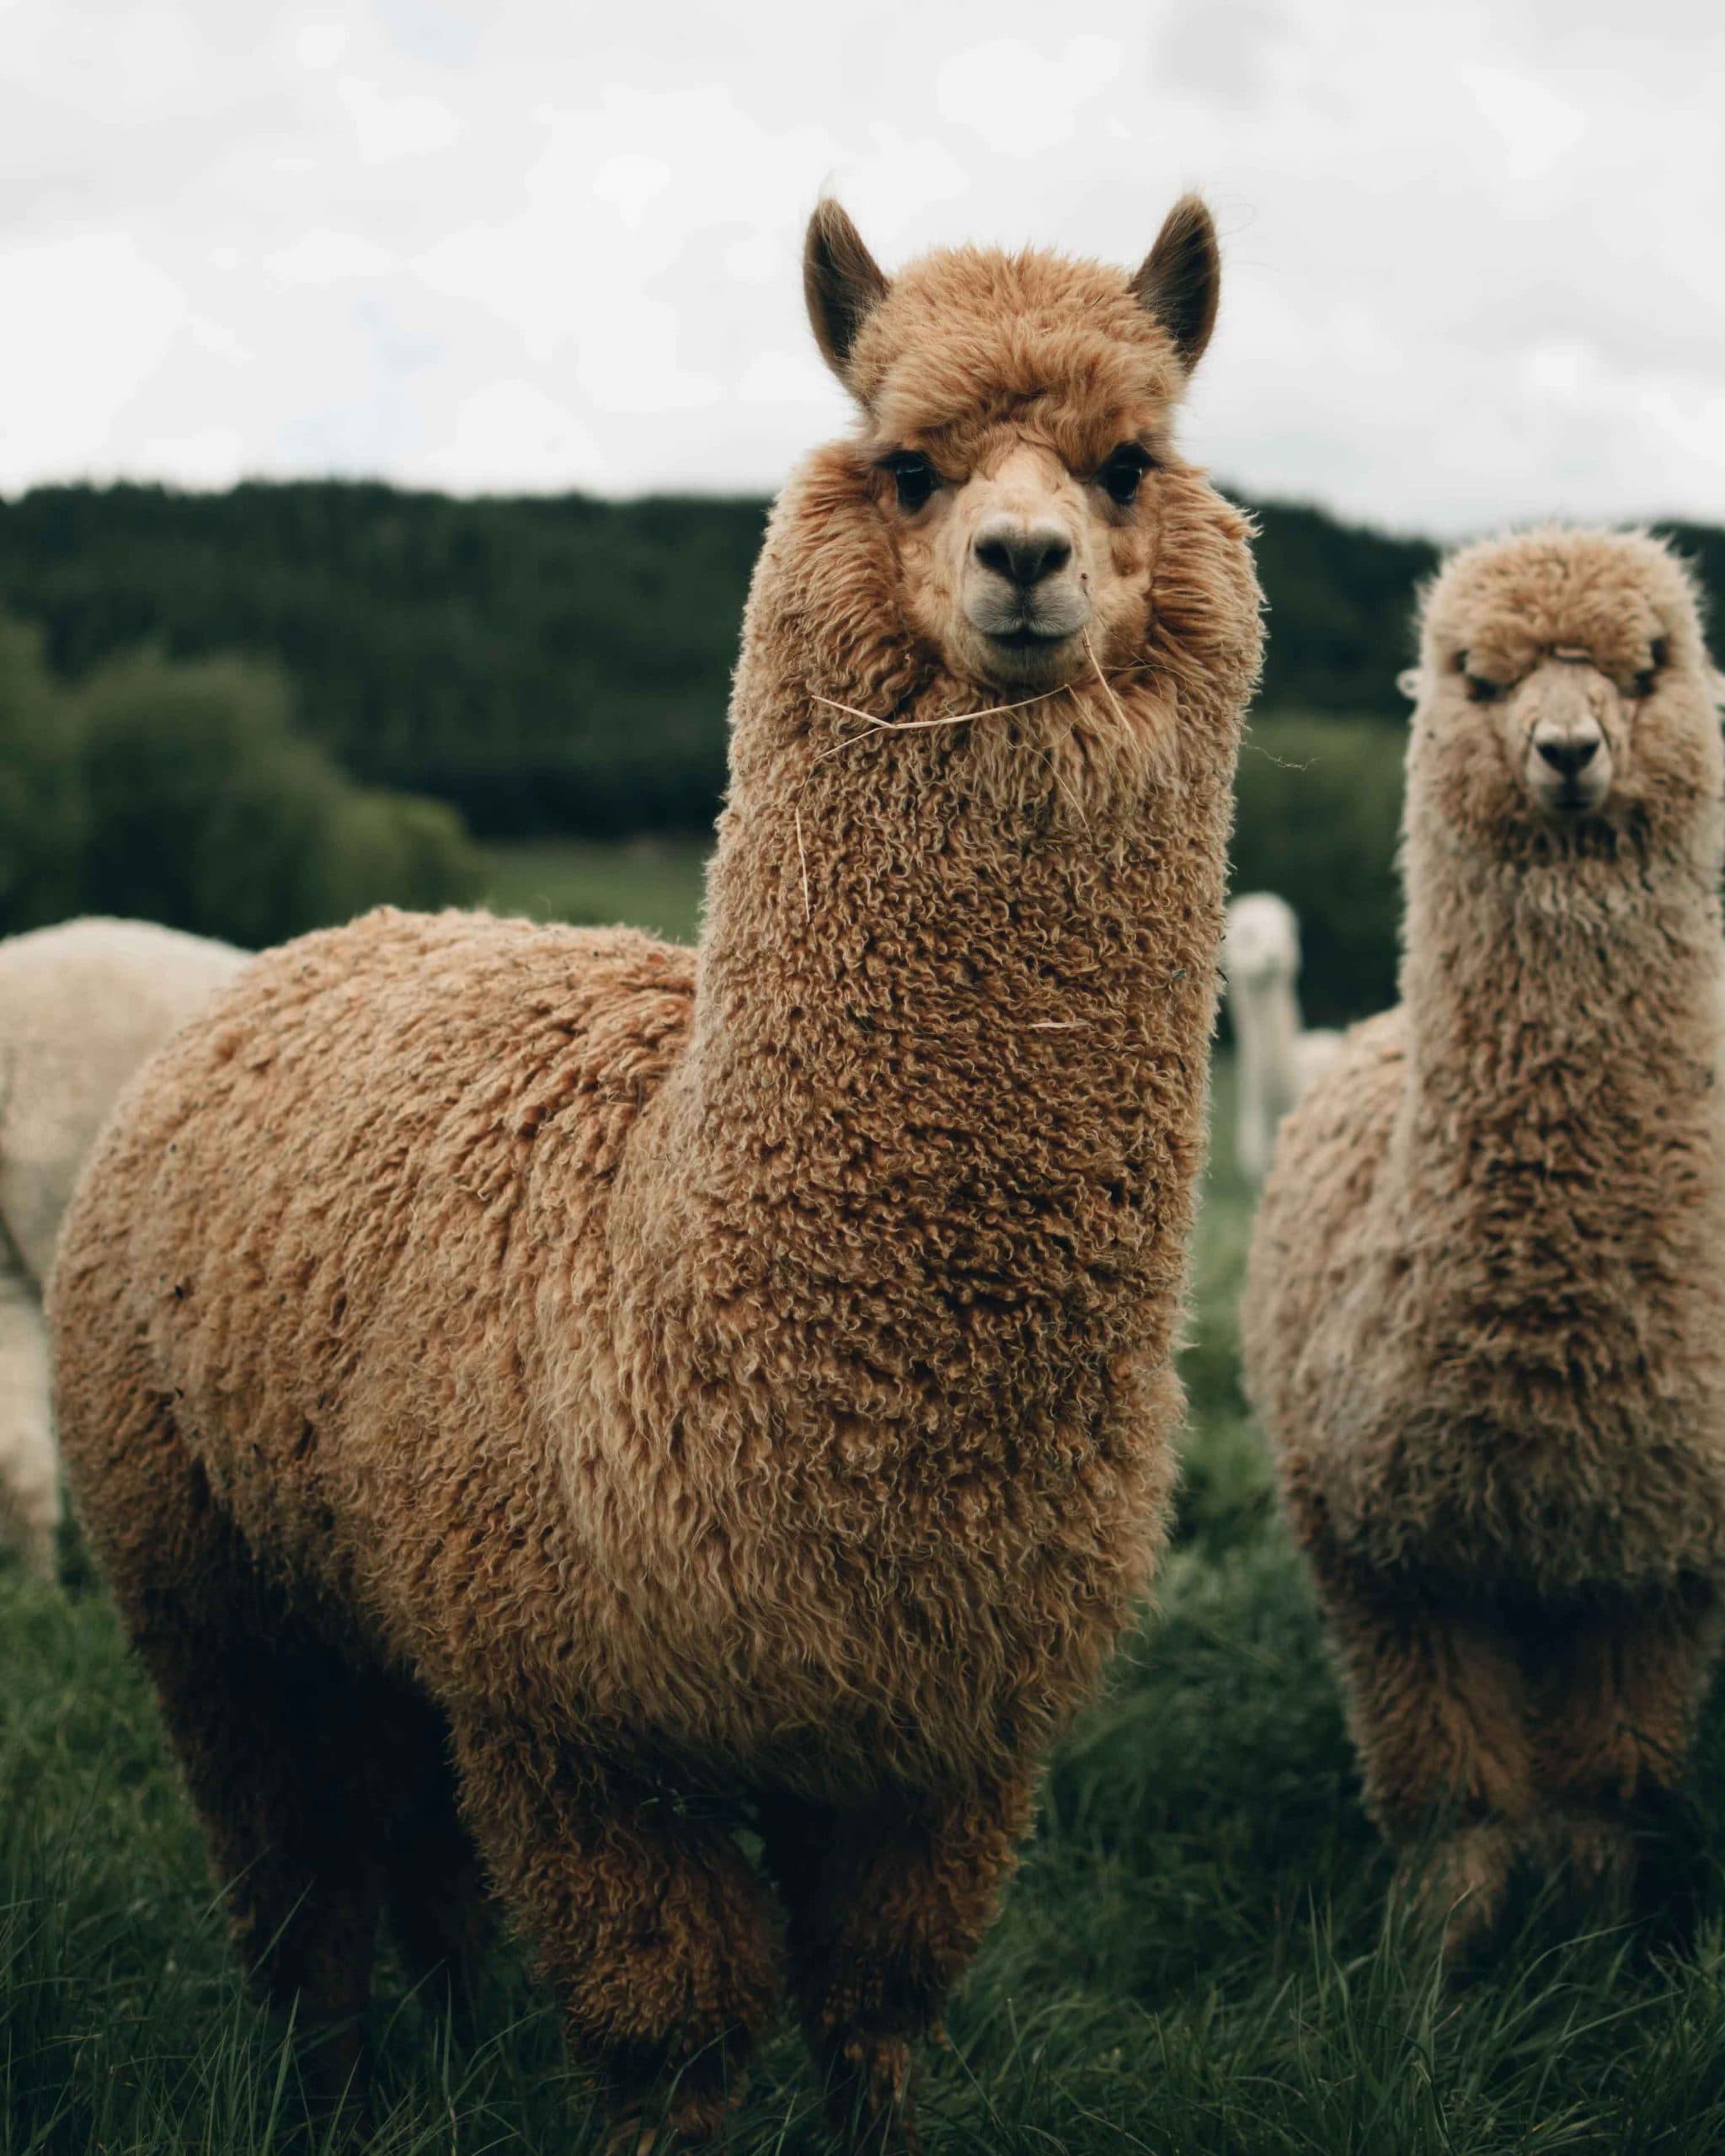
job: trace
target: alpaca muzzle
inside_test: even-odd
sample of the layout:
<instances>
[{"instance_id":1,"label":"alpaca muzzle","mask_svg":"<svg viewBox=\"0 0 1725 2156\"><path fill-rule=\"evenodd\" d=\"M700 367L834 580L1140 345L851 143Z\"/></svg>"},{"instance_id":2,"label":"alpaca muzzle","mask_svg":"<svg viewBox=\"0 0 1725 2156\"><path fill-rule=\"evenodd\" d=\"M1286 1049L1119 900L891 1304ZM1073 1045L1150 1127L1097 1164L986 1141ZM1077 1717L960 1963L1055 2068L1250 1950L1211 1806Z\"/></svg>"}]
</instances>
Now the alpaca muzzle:
<instances>
[{"instance_id":1,"label":"alpaca muzzle","mask_svg":"<svg viewBox=\"0 0 1725 2156\"><path fill-rule=\"evenodd\" d=\"M1614 775L1614 759L1606 721L1617 693L1610 681L1586 659L1558 655L1544 661L1529 678L1514 704L1525 744L1524 777L1540 806L1556 817L1567 818L1598 810L1610 792Z\"/></svg>"}]
</instances>

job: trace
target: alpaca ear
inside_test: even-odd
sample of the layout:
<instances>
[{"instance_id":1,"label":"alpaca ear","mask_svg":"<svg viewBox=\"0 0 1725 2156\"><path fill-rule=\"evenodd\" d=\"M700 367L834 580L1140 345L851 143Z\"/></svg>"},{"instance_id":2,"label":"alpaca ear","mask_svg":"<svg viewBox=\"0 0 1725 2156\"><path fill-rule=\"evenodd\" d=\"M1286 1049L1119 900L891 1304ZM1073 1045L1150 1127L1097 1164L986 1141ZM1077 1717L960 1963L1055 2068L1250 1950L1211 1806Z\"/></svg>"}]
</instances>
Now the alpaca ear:
<instances>
[{"instance_id":1,"label":"alpaca ear","mask_svg":"<svg viewBox=\"0 0 1725 2156\"><path fill-rule=\"evenodd\" d=\"M847 215L836 200L827 197L818 204L808 227L804 261L805 298L811 326L824 359L848 388L847 361L858 329L887 293L888 282Z\"/></svg>"},{"instance_id":2,"label":"alpaca ear","mask_svg":"<svg viewBox=\"0 0 1725 2156\"><path fill-rule=\"evenodd\" d=\"M1396 676L1396 687L1402 696L1411 701L1417 701L1419 691L1421 676L1419 668L1413 666L1402 670Z\"/></svg>"},{"instance_id":3,"label":"alpaca ear","mask_svg":"<svg viewBox=\"0 0 1725 2156\"><path fill-rule=\"evenodd\" d=\"M1205 350L1215 326L1220 294L1220 257L1214 225L1206 205L1195 195L1183 196L1170 212L1151 252L1130 282L1135 296L1166 329L1185 371L1189 375Z\"/></svg>"}]
</instances>

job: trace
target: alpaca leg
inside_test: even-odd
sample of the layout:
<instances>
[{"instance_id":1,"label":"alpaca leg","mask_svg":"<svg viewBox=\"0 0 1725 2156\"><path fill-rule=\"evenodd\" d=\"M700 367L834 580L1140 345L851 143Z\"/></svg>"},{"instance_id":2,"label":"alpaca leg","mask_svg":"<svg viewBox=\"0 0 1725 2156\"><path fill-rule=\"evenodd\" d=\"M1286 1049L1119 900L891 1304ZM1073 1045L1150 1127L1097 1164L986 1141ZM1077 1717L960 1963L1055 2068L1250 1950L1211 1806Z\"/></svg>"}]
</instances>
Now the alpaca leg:
<instances>
[{"instance_id":1,"label":"alpaca leg","mask_svg":"<svg viewBox=\"0 0 1725 2156\"><path fill-rule=\"evenodd\" d=\"M1654 1841L1686 1762L1694 1723L1725 1629L1725 1614L1711 1588L1617 1600L1578 1613L1569 1610L1524 1641L1523 1653L1539 1703L1537 1739L1540 1777L1553 1804L1550 1853L1585 1890L1624 1890L1637 1877L1637 1841L1654 1829ZM1680 1886L1656 1865L1642 1870L1638 1884L1658 1893Z\"/></svg>"},{"instance_id":2,"label":"alpaca leg","mask_svg":"<svg viewBox=\"0 0 1725 2156\"><path fill-rule=\"evenodd\" d=\"M910 2097L912 2044L937 2029L944 1997L971 1960L991 1919L1033 1810L1028 1781L952 1793L904 1792L860 1811L841 1811L792 1798L776 1798L762 1808L767 1858L788 1911L793 1987L836 2120L852 2131L856 2146L873 2151L916 2146Z\"/></svg>"},{"instance_id":3,"label":"alpaca leg","mask_svg":"<svg viewBox=\"0 0 1725 2156\"><path fill-rule=\"evenodd\" d=\"M1432 1919L1444 1922L1446 1960L1458 1961L1487 1934L1498 1916L1522 1836L1536 1808L1534 1762L1525 1687L1513 1648L1489 1611L1445 1609L1373 1591L1332 1575L1320 1581L1321 1598L1346 1693L1350 1728L1360 1760L1369 1811L1401 1854L1401 1876Z\"/></svg>"},{"instance_id":4,"label":"alpaca leg","mask_svg":"<svg viewBox=\"0 0 1725 2156\"><path fill-rule=\"evenodd\" d=\"M460 1818L446 1726L429 1709L422 1709L416 1727L403 1731L390 1774L400 1793L386 1856L385 1896L389 1922L413 1974L433 1986L433 2002L450 2005L463 2020L475 1995L479 1967L493 1929L492 1911L476 1846Z\"/></svg>"},{"instance_id":5,"label":"alpaca leg","mask_svg":"<svg viewBox=\"0 0 1725 2156\"><path fill-rule=\"evenodd\" d=\"M157 1685L176 1753L203 1824L216 1876L227 1886L236 1945L270 2005L294 2017L305 2090L319 2107L341 2103L358 2087L380 1897L379 1822L354 1770L376 1724L337 1657L296 1634L284 1612L270 1625L207 1625L162 1598L143 1613L134 1640Z\"/></svg>"},{"instance_id":6,"label":"alpaca leg","mask_svg":"<svg viewBox=\"0 0 1725 2156\"><path fill-rule=\"evenodd\" d=\"M83 1484L83 1513L135 1646L154 1681L174 1753L203 1826L214 1873L226 1888L235 1943L268 2001L296 2020L306 2093L319 2107L341 2102L358 2079L378 1906L379 1795L366 1779L387 1696L316 1639L265 1583L158 1401L143 1395L101 1428L99 1442L126 1465L126 1479Z\"/></svg>"},{"instance_id":7,"label":"alpaca leg","mask_svg":"<svg viewBox=\"0 0 1725 2156\"><path fill-rule=\"evenodd\" d=\"M661 2119L680 2142L711 2138L742 2091L747 2054L778 2003L780 1952L768 1894L725 1828L682 1812L670 1792L573 1754L553 1732L458 1722L456 1750L462 1815L478 1844L492 1882L562 2004L571 2047L594 2063L620 2119L618 2147L650 2148Z\"/></svg>"},{"instance_id":8,"label":"alpaca leg","mask_svg":"<svg viewBox=\"0 0 1725 2156\"><path fill-rule=\"evenodd\" d=\"M55 1577L56 1535L61 1511L59 1465L52 1432L46 1337L35 1289L0 1231L0 1509L6 1540L17 1548L29 1576L47 1582Z\"/></svg>"}]
</instances>

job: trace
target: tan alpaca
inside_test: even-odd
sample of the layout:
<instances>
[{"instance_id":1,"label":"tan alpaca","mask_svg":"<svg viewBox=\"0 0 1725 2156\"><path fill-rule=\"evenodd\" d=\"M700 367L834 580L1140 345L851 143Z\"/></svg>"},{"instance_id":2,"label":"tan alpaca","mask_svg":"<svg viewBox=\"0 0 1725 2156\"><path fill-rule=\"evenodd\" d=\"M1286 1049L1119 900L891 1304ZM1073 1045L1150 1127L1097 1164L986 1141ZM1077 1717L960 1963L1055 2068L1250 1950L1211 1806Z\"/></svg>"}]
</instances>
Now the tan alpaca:
<instances>
[{"instance_id":1,"label":"tan alpaca","mask_svg":"<svg viewBox=\"0 0 1725 2156\"><path fill-rule=\"evenodd\" d=\"M144 921L83 917L0 941L0 1531L35 1578L52 1579L60 1505L59 1473L50 1405L47 1346L40 1305L61 1221L79 1170L115 1099L142 1063L239 971L248 956L232 947Z\"/></svg>"},{"instance_id":2,"label":"tan alpaca","mask_svg":"<svg viewBox=\"0 0 1725 2156\"><path fill-rule=\"evenodd\" d=\"M1552 530L1466 549L1447 563L1426 599L1405 812L1406 927L1402 1006L1361 1027L1285 1122L1252 1246L1243 1316L1248 1386L1276 1449L1290 1515L1315 1569L1375 1817L1403 1849L1439 1834L1429 1894L1453 1915L1452 1954L1488 1927L1517 1864L1564 1865L1572 1881L1627 1877L1634 1824L1677 1777L1719 1632L1718 1586L1725 1552L1725 1112L1722 1112L1721 746L1694 590L1677 562L1650 537Z\"/></svg>"},{"instance_id":3,"label":"tan alpaca","mask_svg":"<svg viewBox=\"0 0 1725 2156\"><path fill-rule=\"evenodd\" d=\"M910 2055L989 1923L1049 1742L1089 1689L1160 1545L1180 1400L1172 1364L1203 1124L1232 767L1260 638L1246 524L1177 453L1171 420L1213 319L1218 266L1208 216L1185 202L1137 276L1039 253L936 253L887 283L836 205L811 225L808 280L815 333L861 408L857 435L811 456L777 505L751 593L734 697L730 785L697 953L628 935L383 912L266 956L239 997L160 1061L93 1164L71 1219L53 1294L65 1449L84 1516L159 1694L247 1947L324 2046L325 2082L348 2072L379 1905L434 1953L468 1836L619 2107L686 2136L714 2131L785 1978L839 2110L873 2146L906 2137ZM777 1903L732 1835L755 1825Z\"/></svg>"}]
</instances>

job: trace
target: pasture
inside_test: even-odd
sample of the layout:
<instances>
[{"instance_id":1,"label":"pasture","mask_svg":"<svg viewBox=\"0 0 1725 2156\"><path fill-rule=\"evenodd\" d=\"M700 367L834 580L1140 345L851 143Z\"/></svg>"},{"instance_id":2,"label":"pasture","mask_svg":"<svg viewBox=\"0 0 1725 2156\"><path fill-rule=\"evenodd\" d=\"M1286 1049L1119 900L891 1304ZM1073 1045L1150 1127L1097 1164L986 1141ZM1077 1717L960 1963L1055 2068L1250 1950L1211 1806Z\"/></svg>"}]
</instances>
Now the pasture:
<instances>
[{"instance_id":1,"label":"pasture","mask_svg":"<svg viewBox=\"0 0 1725 2156\"><path fill-rule=\"evenodd\" d=\"M1383 1918L1388 1867L1365 1819L1306 1584L1274 1511L1264 1454L1240 1398L1234 1309L1250 1214L1228 1139L1231 1071L1216 1073L1217 1138L1205 1189L1185 1368L1192 1403L1178 1534L1158 1598L1049 1775L1034 1842L923 2082L925 2138L933 2156L1493 2156L1569 2149L1711 2156L1725 2141L1725 1805L1712 1801L1725 1767L1725 1714L1710 1716L1674 1866L1700 1908L1686 1940L1612 1933L1567 1939L1531 1906L1498 1967L1465 1990L1440 1989L1429 1957ZM308 2146L285 2044L240 1986L190 1813L104 1596L73 1543L67 1594L0 1582L0 2155L243 2155ZM369 2147L382 2156L474 2156L505 2149L597 2156L601 2132L563 2062L552 2011L506 1947L498 1951L473 2032L451 2031L386 1962L373 2010L380 2067ZM490 902L506 910L689 931L698 886L698 851L531 846L494 855ZM768 2049L728 2145L750 2153L827 2150L799 2045L787 2033Z\"/></svg>"}]
</instances>

